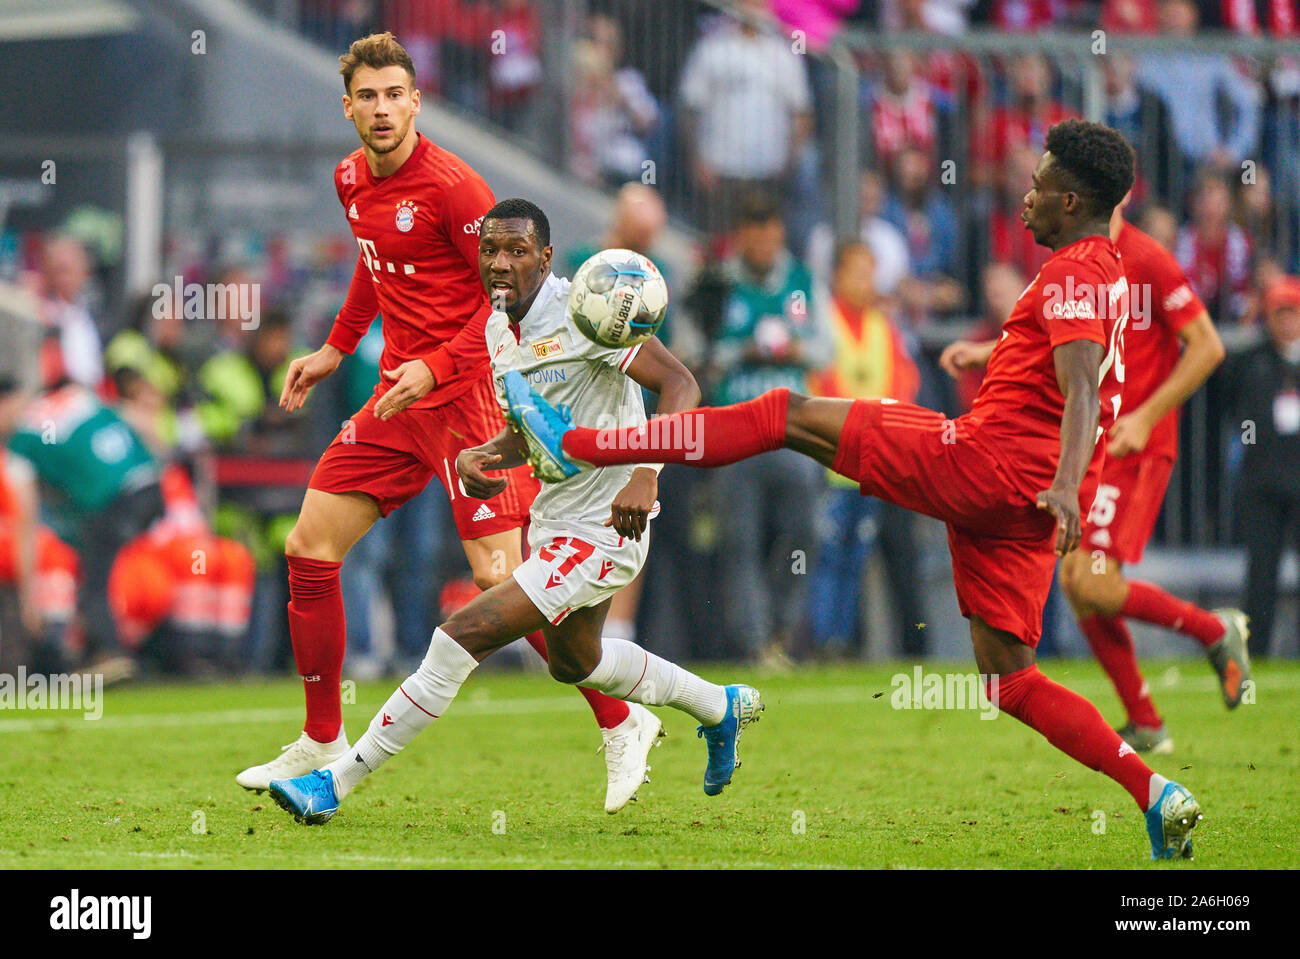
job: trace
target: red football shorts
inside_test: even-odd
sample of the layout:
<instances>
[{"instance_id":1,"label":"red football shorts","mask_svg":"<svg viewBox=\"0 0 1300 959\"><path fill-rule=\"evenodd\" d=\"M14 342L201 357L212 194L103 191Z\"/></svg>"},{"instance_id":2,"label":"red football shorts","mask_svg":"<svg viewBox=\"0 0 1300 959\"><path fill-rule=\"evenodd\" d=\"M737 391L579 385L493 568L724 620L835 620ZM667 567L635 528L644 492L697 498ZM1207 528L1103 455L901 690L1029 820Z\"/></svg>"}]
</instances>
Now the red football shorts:
<instances>
[{"instance_id":1,"label":"red football shorts","mask_svg":"<svg viewBox=\"0 0 1300 959\"><path fill-rule=\"evenodd\" d=\"M362 409L352 416L322 455L308 484L310 488L333 493L360 491L375 497L383 517L422 491L435 474L447 490L458 534L463 541L523 527L540 486L527 464L508 471L509 485L500 495L485 501L466 495L455 472L455 460L462 449L483 444L506 427L488 375L447 405L429 409L406 409L384 422L373 415L373 407L386 388L378 389Z\"/></svg>"},{"instance_id":2,"label":"red football shorts","mask_svg":"<svg viewBox=\"0 0 1300 959\"><path fill-rule=\"evenodd\" d=\"M946 522L957 596L963 617L978 616L990 626L1011 633L1033 648L1038 643L1042 628L1042 615L1056 563L1054 518L1015 489L998 460L970 436L962 419L950 420L937 412L900 401L854 401L840 437L834 471L858 482L863 495L874 496Z\"/></svg>"},{"instance_id":3,"label":"red football shorts","mask_svg":"<svg viewBox=\"0 0 1300 959\"><path fill-rule=\"evenodd\" d=\"M1140 561L1159 515L1175 460L1171 457L1159 455L1151 456L1139 453L1120 458L1106 457L1095 498L1085 524L1082 547L1089 552L1099 550L1108 557L1121 563L1136 563Z\"/></svg>"}]
</instances>

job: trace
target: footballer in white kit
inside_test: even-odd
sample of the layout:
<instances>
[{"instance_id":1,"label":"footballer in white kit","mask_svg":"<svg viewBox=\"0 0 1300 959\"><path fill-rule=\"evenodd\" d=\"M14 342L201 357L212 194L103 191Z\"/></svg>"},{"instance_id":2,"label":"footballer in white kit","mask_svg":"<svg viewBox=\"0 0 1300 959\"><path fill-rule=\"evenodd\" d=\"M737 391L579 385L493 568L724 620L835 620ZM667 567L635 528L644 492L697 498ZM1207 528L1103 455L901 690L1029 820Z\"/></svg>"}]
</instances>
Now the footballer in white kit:
<instances>
[{"instance_id":1,"label":"footballer in white kit","mask_svg":"<svg viewBox=\"0 0 1300 959\"><path fill-rule=\"evenodd\" d=\"M582 471L559 482L544 483L531 508L529 534L530 557L513 572L515 580L552 625L557 625L575 609L593 606L609 598L637 576L649 551L649 528L638 538L619 534L610 521L611 504L631 480L636 467L627 465ZM644 344L614 350L597 344L579 332L566 314L570 281L548 274L530 308L516 327L504 311L494 311L487 322L486 337L494 382L503 412L508 412L504 386L506 374L513 371L555 407L568 407L576 423L597 428L637 426L647 422L641 387L625 373ZM647 520L658 513L658 500L651 505ZM657 473L661 467L644 467Z\"/></svg>"},{"instance_id":2,"label":"footballer in white kit","mask_svg":"<svg viewBox=\"0 0 1300 959\"><path fill-rule=\"evenodd\" d=\"M588 469L550 482L543 464L533 462L543 488L532 503L528 558L508 579L478 595L435 630L424 662L389 698L358 742L341 758L305 776L270 783L271 798L301 823L324 824L359 782L402 749L445 712L474 668L493 650L535 630L544 634L552 677L643 706L671 706L692 715L708 751L703 791L713 797L732 781L740 733L764 708L757 690L742 684L718 686L626 640L601 636L612 595L638 575L648 549L647 522L657 507L657 469L646 465ZM550 225L543 211L525 199L507 199L494 206L480 223L479 274L494 307L485 335L498 397L512 424L487 443L460 451L455 465L466 495L486 499L500 494L509 479L488 475L527 463L530 449L519 431L539 409L529 405L530 383L553 403L570 407L577 422L598 427L636 426L646 422L641 386L659 394L658 413L667 414L695 408L701 395L693 376L656 338L622 351L605 349L586 339L567 317L568 281L551 276ZM637 706L628 717L637 723L635 748L646 751L661 729L657 717ZM623 795L632 795L648 767L641 763Z\"/></svg>"}]
</instances>

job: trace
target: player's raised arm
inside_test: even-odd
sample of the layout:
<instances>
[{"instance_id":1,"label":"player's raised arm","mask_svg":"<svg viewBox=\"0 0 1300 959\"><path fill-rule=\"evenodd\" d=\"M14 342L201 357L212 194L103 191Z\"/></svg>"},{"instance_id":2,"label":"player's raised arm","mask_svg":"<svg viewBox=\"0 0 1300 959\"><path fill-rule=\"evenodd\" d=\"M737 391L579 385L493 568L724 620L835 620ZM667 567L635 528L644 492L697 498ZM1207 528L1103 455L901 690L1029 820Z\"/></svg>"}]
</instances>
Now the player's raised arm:
<instances>
[{"instance_id":1,"label":"player's raised arm","mask_svg":"<svg viewBox=\"0 0 1300 959\"><path fill-rule=\"evenodd\" d=\"M1198 390L1223 360L1226 351L1207 312L1201 311L1195 319L1178 330L1177 334L1184 346L1182 354L1164 382L1136 409L1117 418L1109 431L1107 455L1123 457L1144 449L1153 429L1171 411L1178 407Z\"/></svg>"},{"instance_id":2,"label":"player's raised arm","mask_svg":"<svg viewBox=\"0 0 1300 959\"><path fill-rule=\"evenodd\" d=\"M641 386L657 394L659 401L656 408L656 415L667 415L697 407L702 397L700 389L693 375L655 336L643 343L626 370L627 375Z\"/></svg>"},{"instance_id":3,"label":"player's raised arm","mask_svg":"<svg viewBox=\"0 0 1300 959\"><path fill-rule=\"evenodd\" d=\"M1065 400L1060 432L1061 449L1056 472L1051 488L1038 494L1038 508L1050 511L1057 520L1056 554L1065 556L1078 545L1081 535L1079 488L1095 449L1100 412L1100 402L1097 385L1104 347L1090 340L1080 339L1063 343L1053 349L1053 360L1058 385Z\"/></svg>"}]
</instances>

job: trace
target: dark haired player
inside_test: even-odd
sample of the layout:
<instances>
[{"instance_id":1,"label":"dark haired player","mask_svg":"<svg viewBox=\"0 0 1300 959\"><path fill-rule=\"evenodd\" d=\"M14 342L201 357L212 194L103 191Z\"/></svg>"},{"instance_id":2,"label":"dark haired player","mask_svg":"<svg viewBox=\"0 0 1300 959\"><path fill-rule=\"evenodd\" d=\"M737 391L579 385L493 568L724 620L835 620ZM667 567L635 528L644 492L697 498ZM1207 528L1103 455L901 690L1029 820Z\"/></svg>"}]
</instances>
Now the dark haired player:
<instances>
[{"instance_id":1,"label":"dark haired player","mask_svg":"<svg viewBox=\"0 0 1300 959\"><path fill-rule=\"evenodd\" d=\"M299 516L286 541L290 594L288 617L296 664L305 684L306 718L303 734L276 758L238 773L238 785L261 792L273 780L301 775L347 753L348 745L342 722L340 682L346 635L339 575L342 559L375 522L423 491L434 476L443 483L476 584L484 590L502 581L522 560L522 529L539 483L522 467L503 491L486 501L469 496L453 476L459 450L495 435L505 426L492 391L483 331L490 308L478 275L478 228L494 197L484 180L460 158L435 145L414 128L421 101L410 58L389 32L358 39L340 60L345 91L343 106L363 145L335 168L336 191L360 250L349 292L324 346L290 365L279 404L290 412L301 408L313 387L332 373L366 333L376 313L382 313L384 345L380 368L385 379L324 452L310 480ZM606 809L612 812L624 806L644 777L645 754L638 726L657 723L653 713L583 689L602 730L608 776ZM545 644L539 632L526 639L545 658Z\"/></svg>"},{"instance_id":2,"label":"dark haired player","mask_svg":"<svg viewBox=\"0 0 1300 959\"><path fill-rule=\"evenodd\" d=\"M697 719L709 753L703 791L716 796L731 780L739 734L763 707L757 691L744 685L717 686L625 640L601 637L612 596L639 574L649 548L648 522L656 507L657 469L624 464L579 472L544 486L532 504L529 537L532 555L506 580L477 597L435 630L425 661L386 702L356 745L341 758L307 775L270 783L271 797L302 823L324 824L355 785L406 746L445 711L480 660L518 635L539 629L545 634L552 677L562 682L583 684L642 704L674 706ZM550 274L549 224L543 211L527 200L507 199L493 207L482 223L478 247L480 277L496 308L486 326L486 341L502 406L512 381L533 380L554 402L569 405L580 422L646 423L641 386L659 394L659 408L674 412L694 408L701 395L693 377L656 338L619 350L599 346L578 332L567 313L569 282ZM501 495L510 480L485 474L525 464L528 446L507 427L485 444L461 451L456 469L470 494L485 499Z\"/></svg>"},{"instance_id":3,"label":"dark haired player","mask_svg":"<svg viewBox=\"0 0 1300 959\"><path fill-rule=\"evenodd\" d=\"M927 409L895 401L810 398L779 389L735 406L696 410L666 418L652 430L601 431L576 427L536 395L512 404L508 417L524 425L535 470L542 479L589 464L669 462L712 467L788 446L860 483L861 491L946 521L960 610L969 618L976 662L1000 708L1034 728L1071 757L1121 783L1144 812L1154 858L1191 857L1190 831L1202 814L1188 790L1152 772L1086 699L1041 675L1034 658L1056 557L1068 555L1080 541L1082 509L1094 498L1104 453L1097 440L1114 422L1123 379L1123 330L1128 317L1127 286L1118 251L1108 235L1110 215L1133 183L1134 152L1118 132L1097 124L1070 119L1051 128L1021 215L1037 242L1054 251L1007 319L971 413L952 421Z\"/></svg>"},{"instance_id":4,"label":"dark haired player","mask_svg":"<svg viewBox=\"0 0 1300 959\"><path fill-rule=\"evenodd\" d=\"M1080 546L1062 561L1062 582L1088 643L1112 682L1126 711L1127 723L1118 732L1134 749L1160 754L1173 752L1173 741L1157 711L1141 673L1125 618L1137 619L1180 632L1199 643L1219 677L1223 700L1230 709L1240 704L1250 678L1247 617L1237 608L1208 611L1170 594L1151 583L1124 577L1122 564L1139 562L1158 517L1177 453L1178 407L1203 384L1224 357L1223 348L1207 309L1191 287L1174 257L1151 237L1123 219L1122 204L1113 213L1109 233L1119 249L1132 294L1133 313L1125 338L1124 409L1108 430L1106 459ZM952 374L986 363L997 341L979 344L960 341L947 347L939 362Z\"/></svg>"}]
</instances>

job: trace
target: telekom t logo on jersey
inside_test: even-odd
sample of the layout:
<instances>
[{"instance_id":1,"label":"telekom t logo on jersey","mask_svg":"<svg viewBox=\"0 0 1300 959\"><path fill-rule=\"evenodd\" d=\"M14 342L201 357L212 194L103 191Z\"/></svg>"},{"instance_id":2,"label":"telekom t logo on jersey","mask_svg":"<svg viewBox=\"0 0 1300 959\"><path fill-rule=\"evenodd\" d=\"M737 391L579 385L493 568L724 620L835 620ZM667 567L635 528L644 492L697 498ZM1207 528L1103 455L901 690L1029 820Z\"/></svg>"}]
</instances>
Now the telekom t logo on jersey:
<instances>
[{"instance_id":1,"label":"telekom t logo on jersey","mask_svg":"<svg viewBox=\"0 0 1300 959\"><path fill-rule=\"evenodd\" d=\"M416 271L414 265L387 260L383 260L378 254L375 241L359 237L355 237L360 248L362 257L368 268L375 283L381 284L381 273L385 272L396 275L400 271L402 275L413 275Z\"/></svg>"}]
</instances>

